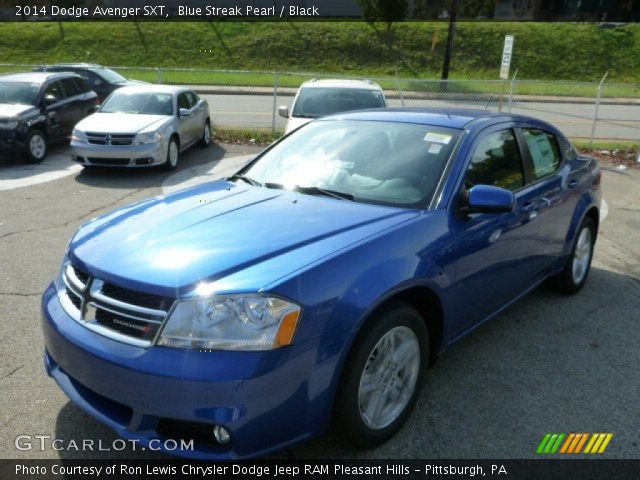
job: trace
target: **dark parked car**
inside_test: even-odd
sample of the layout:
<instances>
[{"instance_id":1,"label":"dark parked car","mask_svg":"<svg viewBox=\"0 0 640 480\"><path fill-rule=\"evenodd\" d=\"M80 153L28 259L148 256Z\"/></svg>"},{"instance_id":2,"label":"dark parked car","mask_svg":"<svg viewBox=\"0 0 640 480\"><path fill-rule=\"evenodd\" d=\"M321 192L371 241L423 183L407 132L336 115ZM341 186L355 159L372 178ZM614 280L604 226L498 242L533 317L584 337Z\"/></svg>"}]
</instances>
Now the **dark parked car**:
<instances>
[{"instance_id":1,"label":"dark parked car","mask_svg":"<svg viewBox=\"0 0 640 480\"><path fill-rule=\"evenodd\" d=\"M138 85L146 83L141 81L131 80L124 77L111 69L95 64L78 63L80 64L62 64L48 65L37 67L34 71L67 72L72 72L81 76L93 91L97 92L99 104L106 99L112 92L121 87Z\"/></svg>"},{"instance_id":2,"label":"dark parked car","mask_svg":"<svg viewBox=\"0 0 640 480\"><path fill-rule=\"evenodd\" d=\"M48 144L68 138L76 124L88 115L94 113L98 105L97 96L79 76L72 73L19 73L0 76L0 153L7 154L24 153L26 160L31 163L41 162L46 156Z\"/></svg>"}]
</instances>

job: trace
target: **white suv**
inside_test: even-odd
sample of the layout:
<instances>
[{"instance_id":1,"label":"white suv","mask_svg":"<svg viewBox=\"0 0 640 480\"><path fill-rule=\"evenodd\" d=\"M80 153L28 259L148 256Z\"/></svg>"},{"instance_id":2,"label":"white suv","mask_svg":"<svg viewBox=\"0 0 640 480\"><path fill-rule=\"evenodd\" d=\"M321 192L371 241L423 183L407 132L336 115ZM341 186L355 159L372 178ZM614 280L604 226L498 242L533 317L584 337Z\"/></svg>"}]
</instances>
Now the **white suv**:
<instances>
[{"instance_id":1,"label":"white suv","mask_svg":"<svg viewBox=\"0 0 640 480\"><path fill-rule=\"evenodd\" d=\"M278 110L279 115L288 119L285 129L285 135L316 118L345 111L359 110L373 108L385 108L387 104L381 87L376 83L366 80L336 80L332 79L318 80L314 79L302 84L297 93L290 112L288 106L280 106Z\"/></svg>"}]
</instances>

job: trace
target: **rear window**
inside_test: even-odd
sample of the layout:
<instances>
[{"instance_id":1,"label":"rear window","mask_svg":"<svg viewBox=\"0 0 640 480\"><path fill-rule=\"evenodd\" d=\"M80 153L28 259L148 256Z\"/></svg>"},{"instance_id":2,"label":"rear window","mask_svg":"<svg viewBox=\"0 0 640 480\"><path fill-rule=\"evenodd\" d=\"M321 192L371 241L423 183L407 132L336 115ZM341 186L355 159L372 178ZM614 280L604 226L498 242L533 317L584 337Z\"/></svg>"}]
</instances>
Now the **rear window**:
<instances>
[{"instance_id":1,"label":"rear window","mask_svg":"<svg viewBox=\"0 0 640 480\"><path fill-rule=\"evenodd\" d=\"M535 179L539 179L551 174L555 173L558 169L561 162L561 156L557 140L553 134L537 129L522 129L534 166Z\"/></svg>"},{"instance_id":2,"label":"rear window","mask_svg":"<svg viewBox=\"0 0 640 480\"><path fill-rule=\"evenodd\" d=\"M292 117L314 118L347 111L359 110L373 108L380 108L385 107L384 97L381 91L377 90L346 88L304 88L300 91L292 113Z\"/></svg>"}]
</instances>

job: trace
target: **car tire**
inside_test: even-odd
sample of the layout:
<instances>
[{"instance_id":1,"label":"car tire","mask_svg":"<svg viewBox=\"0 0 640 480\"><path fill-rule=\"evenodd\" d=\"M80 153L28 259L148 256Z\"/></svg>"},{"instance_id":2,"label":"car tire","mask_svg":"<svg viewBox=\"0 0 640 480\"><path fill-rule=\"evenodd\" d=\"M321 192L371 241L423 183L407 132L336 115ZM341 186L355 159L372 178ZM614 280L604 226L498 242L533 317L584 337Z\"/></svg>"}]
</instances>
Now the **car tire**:
<instances>
[{"instance_id":1,"label":"car tire","mask_svg":"<svg viewBox=\"0 0 640 480\"><path fill-rule=\"evenodd\" d=\"M164 168L169 171L173 170L177 167L180 153L179 148L179 144L176 138L174 137L170 139L167 152L167 158L164 164Z\"/></svg>"},{"instance_id":2,"label":"car tire","mask_svg":"<svg viewBox=\"0 0 640 480\"><path fill-rule=\"evenodd\" d=\"M574 294L580 291L586 282L590 269L596 237L596 228L593 220L585 216L577 232L572 249L562 272L552 279L550 283L553 289L560 293L570 294Z\"/></svg>"},{"instance_id":3,"label":"car tire","mask_svg":"<svg viewBox=\"0 0 640 480\"><path fill-rule=\"evenodd\" d=\"M34 128L28 132L25 142L24 158L29 163L40 163L45 159L47 152L47 140L45 134L40 130Z\"/></svg>"},{"instance_id":4,"label":"car tire","mask_svg":"<svg viewBox=\"0 0 640 480\"><path fill-rule=\"evenodd\" d=\"M424 381L430 351L429 334L423 318L412 306L401 302L393 302L382 307L365 324L355 342L344 365L336 396L334 411L334 424L340 435L357 448L371 448L388 440L400 430L413 410Z\"/></svg>"},{"instance_id":5,"label":"car tire","mask_svg":"<svg viewBox=\"0 0 640 480\"><path fill-rule=\"evenodd\" d=\"M211 141L211 128L210 121L206 120L203 130L203 132L199 145L202 148L206 148L210 145Z\"/></svg>"}]
</instances>

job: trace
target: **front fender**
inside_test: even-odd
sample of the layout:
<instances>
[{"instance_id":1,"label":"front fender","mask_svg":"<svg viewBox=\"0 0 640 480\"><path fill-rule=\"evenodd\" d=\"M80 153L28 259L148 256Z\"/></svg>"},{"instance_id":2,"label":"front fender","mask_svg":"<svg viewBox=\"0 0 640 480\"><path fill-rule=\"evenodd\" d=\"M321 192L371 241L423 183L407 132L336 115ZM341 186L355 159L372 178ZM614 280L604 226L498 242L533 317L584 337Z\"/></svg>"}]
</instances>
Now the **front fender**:
<instances>
[{"instance_id":1,"label":"front fender","mask_svg":"<svg viewBox=\"0 0 640 480\"><path fill-rule=\"evenodd\" d=\"M304 339L320 337L315 367L309 379L310 397L318 399L313 415L324 416L328 424L339 379L352 344L368 318L380 305L402 291L416 286L427 287L439 295L449 286L454 274L455 265L452 249L447 248L452 242L447 224L446 211L425 212L419 217L362 243L316 265L273 290L289 298L303 298L305 305L303 323L300 333L304 333Z\"/></svg>"}]
</instances>

